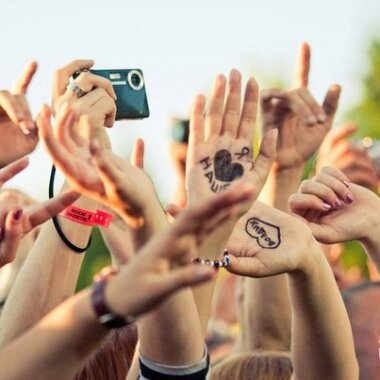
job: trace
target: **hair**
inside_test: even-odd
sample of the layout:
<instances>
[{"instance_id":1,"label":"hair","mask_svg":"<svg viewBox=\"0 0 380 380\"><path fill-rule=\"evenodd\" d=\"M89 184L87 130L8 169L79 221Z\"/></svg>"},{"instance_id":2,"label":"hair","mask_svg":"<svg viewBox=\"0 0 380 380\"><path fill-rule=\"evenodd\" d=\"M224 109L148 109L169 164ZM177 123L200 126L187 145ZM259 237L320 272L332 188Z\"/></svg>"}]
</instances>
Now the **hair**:
<instances>
[{"instance_id":1,"label":"hair","mask_svg":"<svg viewBox=\"0 0 380 380\"><path fill-rule=\"evenodd\" d=\"M103 342L86 362L81 370L76 375L75 380L101 380L106 379L119 380L125 380L127 374L131 366L137 342L137 327L134 325L130 325L123 328L112 330Z\"/></svg>"},{"instance_id":2,"label":"hair","mask_svg":"<svg viewBox=\"0 0 380 380\"><path fill-rule=\"evenodd\" d=\"M264 352L255 352L240 354L236 354L228 358L223 360L218 364L212 367L210 380L248 380L252 379L259 380L288 380L292 377L293 370L290 353L288 352L262 351Z\"/></svg>"}]
</instances>

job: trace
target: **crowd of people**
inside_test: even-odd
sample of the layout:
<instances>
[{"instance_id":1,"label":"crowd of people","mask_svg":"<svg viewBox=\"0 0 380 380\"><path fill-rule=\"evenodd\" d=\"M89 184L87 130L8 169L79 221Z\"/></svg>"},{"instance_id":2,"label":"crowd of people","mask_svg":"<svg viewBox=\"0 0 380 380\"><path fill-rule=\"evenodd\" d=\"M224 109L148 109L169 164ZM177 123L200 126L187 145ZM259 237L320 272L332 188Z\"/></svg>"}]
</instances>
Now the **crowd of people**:
<instances>
[{"instance_id":1,"label":"crowd of people","mask_svg":"<svg viewBox=\"0 0 380 380\"><path fill-rule=\"evenodd\" d=\"M0 302L0 379L176 380L315 379L322 380L377 379L380 372L379 344L380 334L380 282L376 282L380 266L380 200L377 193L379 175L373 160L366 149L350 142L349 137L359 128L351 123L332 129L342 87L333 83L320 105L309 91L310 47L304 42L300 48L292 89L260 89L252 76L243 87L240 71L232 69L228 78L221 74L215 78L207 104L204 94L195 95L188 120L172 119L183 135L174 138L171 148L178 178L173 204L162 207L154 185L144 170L144 140L137 139L129 161L114 154L106 129L114 126L116 111L116 95L110 81L89 71L95 62L88 60L73 61L54 72L51 106L43 105L35 120L32 116L25 96L37 67L34 61L27 66L11 91L0 91L0 186L27 168L29 155L40 141L56 168L64 174L65 181L59 194L40 204L28 196L28 189L2 189L0 193ZM79 273L95 227L99 227L114 264L102 270L89 288L75 293ZM341 243L358 240L367 252L371 280L349 276L336 258ZM216 331L217 322L237 326L236 333L223 335ZM305 165L315 155L317 159L313 175L303 180ZM255 128L261 127L261 142Z\"/></svg>"}]
</instances>

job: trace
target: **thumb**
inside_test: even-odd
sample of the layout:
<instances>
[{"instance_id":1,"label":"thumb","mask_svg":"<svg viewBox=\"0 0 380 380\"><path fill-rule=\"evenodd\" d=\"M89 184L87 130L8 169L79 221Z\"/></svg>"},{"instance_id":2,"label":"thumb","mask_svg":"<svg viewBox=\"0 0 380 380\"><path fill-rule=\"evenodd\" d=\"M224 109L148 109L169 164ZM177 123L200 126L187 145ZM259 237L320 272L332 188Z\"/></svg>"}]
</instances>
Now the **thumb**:
<instances>
[{"instance_id":1,"label":"thumb","mask_svg":"<svg viewBox=\"0 0 380 380\"><path fill-rule=\"evenodd\" d=\"M1 250L0 265L2 266L14 260L22 235L22 225L23 209L14 209L8 213L5 220L4 232L3 233L3 238L1 242Z\"/></svg>"},{"instance_id":2,"label":"thumb","mask_svg":"<svg viewBox=\"0 0 380 380\"><path fill-rule=\"evenodd\" d=\"M338 103L341 91L341 86L336 84L330 87L325 96L322 107L326 114L329 118L333 118L337 109L338 105Z\"/></svg>"}]
</instances>

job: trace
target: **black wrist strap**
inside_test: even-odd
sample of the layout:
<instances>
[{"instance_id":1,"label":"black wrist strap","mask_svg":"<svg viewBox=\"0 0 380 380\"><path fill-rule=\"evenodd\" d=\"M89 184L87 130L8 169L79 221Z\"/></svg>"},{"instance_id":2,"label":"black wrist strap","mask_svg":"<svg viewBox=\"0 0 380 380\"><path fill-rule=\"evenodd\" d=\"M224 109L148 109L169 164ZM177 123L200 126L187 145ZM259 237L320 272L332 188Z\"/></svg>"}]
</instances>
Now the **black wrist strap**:
<instances>
[{"instance_id":1,"label":"black wrist strap","mask_svg":"<svg viewBox=\"0 0 380 380\"><path fill-rule=\"evenodd\" d=\"M63 242L72 250L77 253L82 253L88 250L88 249L91 245L91 240L92 242L91 235L90 237L87 246L83 248L77 246L72 243L68 240L64 234L58 221L57 215L52 217L53 224L58 234ZM56 169L54 165L53 164L51 171L49 183L49 199L52 199L54 196L54 184Z\"/></svg>"}]
</instances>

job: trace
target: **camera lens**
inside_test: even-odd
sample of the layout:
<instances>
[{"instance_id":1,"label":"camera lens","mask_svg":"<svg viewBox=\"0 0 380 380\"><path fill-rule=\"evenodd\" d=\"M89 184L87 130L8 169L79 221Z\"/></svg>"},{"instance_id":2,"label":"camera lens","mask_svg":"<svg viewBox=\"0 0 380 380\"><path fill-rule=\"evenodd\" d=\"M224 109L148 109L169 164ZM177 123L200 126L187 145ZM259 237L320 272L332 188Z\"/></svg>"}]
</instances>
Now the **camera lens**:
<instances>
[{"instance_id":1,"label":"camera lens","mask_svg":"<svg viewBox=\"0 0 380 380\"><path fill-rule=\"evenodd\" d=\"M135 70L131 70L128 74L128 83L132 89L136 90L140 90L144 85L144 80L141 73L139 71Z\"/></svg>"}]
</instances>

